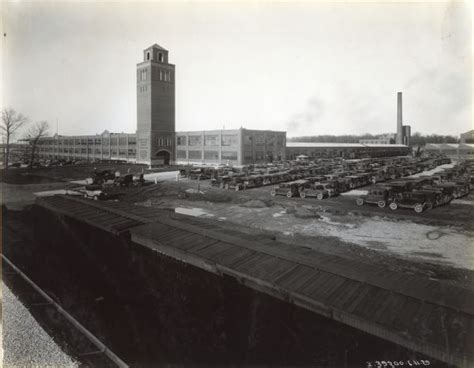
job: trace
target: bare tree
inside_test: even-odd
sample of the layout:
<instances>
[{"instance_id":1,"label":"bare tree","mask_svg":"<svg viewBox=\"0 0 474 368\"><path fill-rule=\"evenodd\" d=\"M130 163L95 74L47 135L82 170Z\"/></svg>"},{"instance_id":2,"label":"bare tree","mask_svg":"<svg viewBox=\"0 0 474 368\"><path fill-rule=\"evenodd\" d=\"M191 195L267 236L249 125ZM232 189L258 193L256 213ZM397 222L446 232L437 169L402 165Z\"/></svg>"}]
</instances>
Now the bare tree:
<instances>
[{"instance_id":1,"label":"bare tree","mask_svg":"<svg viewBox=\"0 0 474 368\"><path fill-rule=\"evenodd\" d=\"M36 150L38 143L42 137L46 136L49 128L49 125L47 121L39 121L41 122L36 122L34 126L30 128L28 132L27 133L26 139L28 139L31 147L31 151L30 168L33 164L35 158Z\"/></svg>"},{"instance_id":2,"label":"bare tree","mask_svg":"<svg viewBox=\"0 0 474 368\"><path fill-rule=\"evenodd\" d=\"M10 152L10 142L16 131L28 122L28 118L21 114L16 112L13 108L5 108L2 112L2 124L0 127L0 133L6 140L5 155L4 162L6 171L8 169Z\"/></svg>"}]
</instances>

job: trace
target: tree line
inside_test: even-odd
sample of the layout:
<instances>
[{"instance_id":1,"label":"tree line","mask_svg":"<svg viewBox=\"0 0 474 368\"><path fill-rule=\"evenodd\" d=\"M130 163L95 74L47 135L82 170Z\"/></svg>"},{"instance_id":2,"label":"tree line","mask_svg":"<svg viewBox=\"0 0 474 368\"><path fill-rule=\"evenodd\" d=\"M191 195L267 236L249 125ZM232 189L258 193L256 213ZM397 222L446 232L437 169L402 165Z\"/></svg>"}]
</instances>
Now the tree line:
<instances>
[{"instance_id":1,"label":"tree line","mask_svg":"<svg viewBox=\"0 0 474 368\"><path fill-rule=\"evenodd\" d=\"M361 135L327 135L305 136L288 138L287 141L292 142L338 143L358 143L362 139L378 139L392 135L390 134L385 134L373 135L368 133ZM442 135L434 134L426 135L416 132L411 137L411 146L423 146L429 143L459 143L459 138L451 135ZM395 139L391 138L390 143L395 143Z\"/></svg>"},{"instance_id":2,"label":"tree line","mask_svg":"<svg viewBox=\"0 0 474 368\"><path fill-rule=\"evenodd\" d=\"M39 121L33 122L27 117L10 107L9 107L2 110L1 114L2 116L2 124L0 127L0 135L2 136L4 144L4 166L6 170L8 170L12 141L17 135L22 128L27 128L22 138L28 141L30 145L30 155L29 166L31 167L35 160L36 149L40 139L48 134L49 126L48 121Z\"/></svg>"}]
</instances>

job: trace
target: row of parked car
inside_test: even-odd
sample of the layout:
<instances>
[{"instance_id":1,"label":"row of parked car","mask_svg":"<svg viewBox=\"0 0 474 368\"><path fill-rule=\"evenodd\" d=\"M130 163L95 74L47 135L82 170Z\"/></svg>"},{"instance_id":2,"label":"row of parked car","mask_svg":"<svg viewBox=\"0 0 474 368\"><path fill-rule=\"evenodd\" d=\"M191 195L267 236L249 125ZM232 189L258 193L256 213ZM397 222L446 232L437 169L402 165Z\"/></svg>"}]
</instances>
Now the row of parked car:
<instances>
[{"instance_id":1,"label":"row of parked car","mask_svg":"<svg viewBox=\"0 0 474 368\"><path fill-rule=\"evenodd\" d=\"M449 169L445 169L430 176L425 175L414 178L401 178L389 181L383 184L377 183L369 188L367 194L356 199L356 205L374 204L381 208L388 207L393 210L400 208L410 208L418 212L435 207L448 204L454 199L468 195L474 182L469 165L462 163ZM335 196L349 189L347 180L350 176L335 178L330 175L322 177L312 177L302 180L298 180L282 183L270 192L272 196L281 195L289 197L313 197L320 200Z\"/></svg>"},{"instance_id":2,"label":"row of parked car","mask_svg":"<svg viewBox=\"0 0 474 368\"><path fill-rule=\"evenodd\" d=\"M425 210L448 204L454 199L468 195L474 182L472 176L470 167L463 163L455 166L451 169L446 169L431 176L421 176L417 178L408 178L401 180L375 185L368 189L368 193L356 199L356 205L372 204L382 208L388 207L392 210L396 210L399 208L405 208L414 209L418 214Z\"/></svg>"},{"instance_id":3,"label":"row of parked car","mask_svg":"<svg viewBox=\"0 0 474 368\"><path fill-rule=\"evenodd\" d=\"M299 192L298 188L305 187L307 196L325 197L369 184L394 179L413 174L435 167L444 163L450 163L449 159L438 157L412 158L400 157L396 158L354 160L332 159L324 159L311 162L307 161L288 161L264 165L253 165L237 167L231 167L223 166L215 168L211 167L194 167L182 168L180 172L181 176L199 180L210 179L213 186L229 190L242 190L269 185L280 184L280 187L273 190L274 195L282 193L289 196L296 196ZM299 182L306 179L308 182Z\"/></svg>"},{"instance_id":4,"label":"row of parked car","mask_svg":"<svg viewBox=\"0 0 474 368\"><path fill-rule=\"evenodd\" d=\"M412 159L406 158L395 160L391 159L383 160L379 159L373 160L363 160L359 162L351 162L349 171L334 170L329 174L313 176L304 176L295 180L288 181L280 183L278 187L271 190L271 195L284 195L288 197L313 197L319 199L330 198L344 192L371 184L375 184L384 181L397 179L418 173L422 171L434 168L445 163L450 163L449 159L437 157L437 158Z\"/></svg>"},{"instance_id":5,"label":"row of parked car","mask_svg":"<svg viewBox=\"0 0 474 368\"><path fill-rule=\"evenodd\" d=\"M96 200L102 200L110 198L110 194L107 189L111 187L141 187L145 182L143 173L133 174L128 173L122 176L119 171L107 170L102 170L100 171L94 170L90 178L86 179L86 185L81 191L84 197Z\"/></svg>"}]
</instances>

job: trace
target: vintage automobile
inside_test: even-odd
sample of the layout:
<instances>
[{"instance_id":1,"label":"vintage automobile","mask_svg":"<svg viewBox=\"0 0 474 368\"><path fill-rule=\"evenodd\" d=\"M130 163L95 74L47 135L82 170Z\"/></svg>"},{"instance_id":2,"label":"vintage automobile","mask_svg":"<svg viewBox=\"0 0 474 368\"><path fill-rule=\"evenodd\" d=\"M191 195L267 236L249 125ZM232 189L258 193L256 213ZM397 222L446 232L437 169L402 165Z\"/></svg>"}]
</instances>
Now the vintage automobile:
<instances>
[{"instance_id":1,"label":"vintage automobile","mask_svg":"<svg viewBox=\"0 0 474 368\"><path fill-rule=\"evenodd\" d=\"M412 192L417 193L422 193L431 196L430 201L433 205L433 207L436 207L444 205L449 203L453 198L452 196L446 195L446 193L440 188L437 189L435 188L431 189L417 189Z\"/></svg>"},{"instance_id":2,"label":"vintage automobile","mask_svg":"<svg viewBox=\"0 0 474 368\"><path fill-rule=\"evenodd\" d=\"M356 199L356 204L360 206L366 203L371 204L375 204L379 207L382 208L386 207L386 205L391 203L395 195L395 194L391 187L387 186L376 185L369 188L367 194Z\"/></svg>"},{"instance_id":3,"label":"vintage automobile","mask_svg":"<svg viewBox=\"0 0 474 368\"><path fill-rule=\"evenodd\" d=\"M336 196L337 192L331 183L314 183L300 191L300 198L310 197L314 197L320 200L331 197Z\"/></svg>"},{"instance_id":4,"label":"vintage automobile","mask_svg":"<svg viewBox=\"0 0 474 368\"><path fill-rule=\"evenodd\" d=\"M280 183L279 186L271 190L270 194L273 196L279 195L283 195L288 197L289 198L300 195L299 190L301 183L298 181L292 181L294 182Z\"/></svg>"},{"instance_id":5,"label":"vintage automobile","mask_svg":"<svg viewBox=\"0 0 474 368\"><path fill-rule=\"evenodd\" d=\"M253 175L244 178L244 187L245 189L250 188L259 187L263 185L263 176L261 175Z\"/></svg>"},{"instance_id":6,"label":"vintage automobile","mask_svg":"<svg viewBox=\"0 0 474 368\"><path fill-rule=\"evenodd\" d=\"M134 185L133 184L133 174L125 174L127 175L120 176L115 178L113 185L118 186L125 187Z\"/></svg>"},{"instance_id":7,"label":"vintage automobile","mask_svg":"<svg viewBox=\"0 0 474 368\"><path fill-rule=\"evenodd\" d=\"M222 188L224 188L225 184L229 181L230 181L230 176L226 175L222 175L224 176L214 176L210 181L211 186Z\"/></svg>"},{"instance_id":8,"label":"vintage automobile","mask_svg":"<svg viewBox=\"0 0 474 368\"><path fill-rule=\"evenodd\" d=\"M436 182L436 187L445 188L452 188L452 192L454 199L456 199L464 196L468 194L469 194L469 185L465 183L447 182L438 182L437 184Z\"/></svg>"},{"instance_id":9,"label":"vintage automobile","mask_svg":"<svg viewBox=\"0 0 474 368\"><path fill-rule=\"evenodd\" d=\"M426 185L421 188L421 190L440 191L442 192L443 196L443 203L446 204L450 203L454 198L454 192L455 188L451 186L428 185Z\"/></svg>"},{"instance_id":10,"label":"vintage automobile","mask_svg":"<svg viewBox=\"0 0 474 368\"><path fill-rule=\"evenodd\" d=\"M202 180L211 179L212 173L213 173L213 169L212 168L202 167L198 167L193 169L188 172L188 178L192 180Z\"/></svg>"},{"instance_id":11,"label":"vintage automobile","mask_svg":"<svg viewBox=\"0 0 474 368\"><path fill-rule=\"evenodd\" d=\"M102 185L96 184L89 184L91 185L86 185L83 191L82 190L84 198L89 198L95 200L102 200L107 198L107 193L103 191Z\"/></svg>"},{"instance_id":12,"label":"vintage automobile","mask_svg":"<svg viewBox=\"0 0 474 368\"><path fill-rule=\"evenodd\" d=\"M228 179L224 184L224 189L229 190L233 190L237 191L245 189L245 184L244 186L245 178L246 177L238 175L240 176L235 176L229 177L229 181Z\"/></svg>"},{"instance_id":13,"label":"vintage automobile","mask_svg":"<svg viewBox=\"0 0 474 368\"><path fill-rule=\"evenodd\" d=\"M414 209L415 212L420 213L427 209L433 208L434 204L434 193L429 194L421 192L403 192L397 194L389 205L390 210L396 210L399 208L405 208Z\"/></svg>"},{"instance_id":14,"label":"vintage automobile","mask_svg":"<svg viewBox=\"0 0 474 368\"><path fill-rule=\"evenodd\" d=\"M91 180L86 181L90 184L94 184L99 185L110 182L112 182L116 179L115 173L110 170L106 170L98 171L94 170L93 174L92 172Z\"/></svg>"}]
</instances>

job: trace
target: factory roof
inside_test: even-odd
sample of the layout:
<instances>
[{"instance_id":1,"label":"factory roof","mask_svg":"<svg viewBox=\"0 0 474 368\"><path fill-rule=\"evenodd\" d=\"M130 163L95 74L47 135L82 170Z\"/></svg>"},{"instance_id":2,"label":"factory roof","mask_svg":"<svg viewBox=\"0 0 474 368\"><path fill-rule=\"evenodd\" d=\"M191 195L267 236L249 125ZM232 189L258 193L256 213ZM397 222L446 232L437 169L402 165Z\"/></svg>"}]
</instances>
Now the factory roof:
<instances>
[{"instance_id":1,"label":"factory roof","mask_svg":"<svg viewBox=\"0 0 474 368\"><path fill-rule=\"evenodd\" d=\"M426 144L425 149L436 149L440 150L447 149L470 149L474 148L474 144L465 143L457 144L436 143L435 143L430 143Z\"/></svg>"},{"instance_id":2,"label":"factory roof","mask_svg":"<svg viewBox=\"0 0 474 368\"><path fill-rule=\"evenodd\" d=\"M405 145L393 144L371 144L349 143L335 143L337 142L332 143L324 142L325 143L319 142L287 142L286 146L290 148L295 147L295 148L299 147L310 148L339 148L337 147L343 148L347 148L382 147L388 147L392 148L397 147L406 147Z\"/></svg>"}]
</instances>

